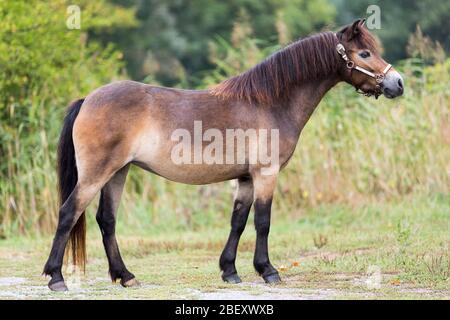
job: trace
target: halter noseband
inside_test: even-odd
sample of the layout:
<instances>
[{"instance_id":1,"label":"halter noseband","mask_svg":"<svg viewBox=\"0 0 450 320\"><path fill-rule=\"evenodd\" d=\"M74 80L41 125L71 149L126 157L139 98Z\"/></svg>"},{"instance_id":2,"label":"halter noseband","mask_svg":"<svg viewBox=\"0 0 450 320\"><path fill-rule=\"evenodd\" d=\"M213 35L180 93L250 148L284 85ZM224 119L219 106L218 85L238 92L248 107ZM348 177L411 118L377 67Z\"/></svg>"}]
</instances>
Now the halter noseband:
<instances>
[{"instance_id":1,"label":"halter noseband","mask_svg":"<svg viewBox=\"0 0 450 320\"><path fill-rule=\"evenodd\" d=\"M353 69L357 70L375 79L377 84L376 87L375 92L368 92L360 91L359 87L356 87L356 91L365 95L368 96L374 95L376 99L377 97L382 94L381 86L380 85L383 81L387 72L391 69L392 65L387 63L387 65L381 74L375 74L355 64L354 61L350 60L346 53L345 47L339 42L336 46L336 50L346 63L347 68L352 72ZM351 78L351 73L350 75Z\"/></svg>"}]
</instances>

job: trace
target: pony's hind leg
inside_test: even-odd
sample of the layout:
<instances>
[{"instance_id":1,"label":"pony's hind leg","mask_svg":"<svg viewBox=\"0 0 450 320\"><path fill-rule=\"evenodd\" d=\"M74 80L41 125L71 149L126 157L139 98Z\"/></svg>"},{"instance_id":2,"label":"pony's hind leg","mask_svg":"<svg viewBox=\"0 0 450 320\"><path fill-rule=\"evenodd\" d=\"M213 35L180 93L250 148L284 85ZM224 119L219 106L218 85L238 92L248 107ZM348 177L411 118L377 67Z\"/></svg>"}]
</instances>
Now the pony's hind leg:
<instances>
[{"instance_id":1,"label":"pony's hind leg","mask_svg":"<svg viewBox=\"0 0 450 320\"><path fill-rule=\"evenodd\" d=\"M225 282L234 283L240 283L241 281L236 271L235 264L237 249L241 234L244 230L253 201L253 183L250 177L238 179L238 189L237 187L231 222L231 229L228 240L220 258L220 267L223 272L222 278Z\"/></svg>"},{"instance_id":2,"label":"pony's hind leg","mask_svg":"<svg viewBox=\"0 0 450 320\"><path fill-rule=\"evenodd\" d=\"M84 223L81 230L73 227L76 226L79 219L84 213L87 207L95 196L112 177L121 166L117 166L112 163L108 163L101 158L93 159L86 156L78 157L78 180L74 189L61 208L59 214L58 226L49 257L44 269L44 274L52 276L48 285L51 290L56 291L63 291L67 290L61 270L66 246L69 239L72 235L72 247L74 264L79 264L84 270L85 260L85 243L84 236L85 232ZM77 233L80 237L73 237Z\"/></svg>"},{"instance_id":3,"label":"pony's hind leg","mask_svg":"<svg viewBox=\"0 0 450 320\"><path fill-rule=\"evenodd\" d=\"M100 228L102 234L103 242L109 265L109 271L112 281L114 282L119 279L122 286L127 287L138 285L134 275L128 271L122 259L115 235L116 217L117 211L128 171L129 164L118 171L108 182L102 189L100 198L99 207L96 215L96 219Z\"/></svg>"},{"instance_id":4,"label":"pony's hind leg","mask_svg":"<svg viewBox=\"0 0 450 320\"><path fill-rule=\"evenodd\" d=\"M74 189L59 211L59 217L57 229L53 242L50 254L44 269L44 274L49 275L51 279L48 284L49 288L54 291L65 291L67 290L62 273L62 267L65 250L68 241L72 230L80 217L84 212L88 205L100 189L103 183L99 181L95 184L89 184L79 180ZM84 251L84 243L77 245L82 245Z\"/></svg>"},{"instance_id":5,"label":"pony's hind leg","mask_svg":"<svg viewBox=\"0 0 450 320\"><path fill-rule=\"evenodd\" d=\"M59 211L59 218L56 232L49 257L45 265L43 273L51 277L51 278L48 284L49 288L53 291L65 291L67 290L62 273L62 267L65 248L70 236L70 232L77 222L83 211L77 209L76 201L77 193L77 187L76 187L61 207Z\"/></svg>"}]
</instances>

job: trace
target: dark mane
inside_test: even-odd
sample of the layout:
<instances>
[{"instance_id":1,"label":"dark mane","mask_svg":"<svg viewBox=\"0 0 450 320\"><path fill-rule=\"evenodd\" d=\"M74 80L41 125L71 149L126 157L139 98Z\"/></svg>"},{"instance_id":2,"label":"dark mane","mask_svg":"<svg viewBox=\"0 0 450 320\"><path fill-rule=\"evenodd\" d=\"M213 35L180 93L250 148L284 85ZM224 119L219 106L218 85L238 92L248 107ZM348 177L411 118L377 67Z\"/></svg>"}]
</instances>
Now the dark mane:
<instances>
[{"instance_id":1,"label":"dark mane","mask_svg":"<svg viewBox=\"0 0 450 320\"><path fill-rule=\"evenodd\" d=\"M339 57L336 53L335 47L338 42L337 38L333 32L323 32L297 41L273 54L257 65L245 72L222 82L212 89L212 93L217 96L227 99L233 99L245 100L251 103L272 104L277 100L285 100L291 90L295 85L307 80L317 79L337 71L339 64Z\"/></svg>"},{"instance_id":2,"label":"dark mane","mask_svg":"<svg viewBox=\"0 0 450 320\"><path fill-rule=\"evenodd\" d=\"M273 54L257 65L241 74L226 80L214 87L211 92L217 96L226 99L246 100L250 103L273 105L275 101L282 101L287 99L292 88L305 81L317 79L337 72L341 61L335 49L339 40L333 32L323 32L297 41ZM352 40L360 47L364 47L378 52L379 46L377 41L366 28L361 28L361 32Z\"/></svg>"}]
</instances>

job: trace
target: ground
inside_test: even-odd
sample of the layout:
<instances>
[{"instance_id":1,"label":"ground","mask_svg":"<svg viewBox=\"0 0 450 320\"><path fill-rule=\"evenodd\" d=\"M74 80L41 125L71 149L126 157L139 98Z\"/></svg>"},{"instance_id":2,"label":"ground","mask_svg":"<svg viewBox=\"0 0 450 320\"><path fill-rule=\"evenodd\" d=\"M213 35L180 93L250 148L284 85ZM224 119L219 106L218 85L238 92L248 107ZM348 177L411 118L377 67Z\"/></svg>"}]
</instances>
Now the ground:
<instances>
[{"instance_id":1,"label":"ground","mask_svg":"<svg viewBox=\"0 0 450 320\"><path fill-rule=\"evenodd\" d=\"M0 299L257 299L450 299L449 266L450 199L446 194L407 198L402 200L352 206L324 205L306 210L298 217L283 216L274 212L269 245L272 263L280 272L283 283L271 286L265 284L253 269L252 264L255 232L250 220L239 247L237 267L243 282L237 285L226 284L221 281L218 260L228 234L228 226L210 228L202 227L197 230L176 230L154 228L145 232L132 230L119 224L118 233L119 242L125 262L141 283L140 287L126 289L110 281L100 236L94 221L90 220L88 236L88 265L84 275L66 266L65 275L70 291L65 293L50 292L46 285L48 280L40 275L47 256L52 238L48 236L13 238L0 240Z\"/></svg>"}]
</instances>

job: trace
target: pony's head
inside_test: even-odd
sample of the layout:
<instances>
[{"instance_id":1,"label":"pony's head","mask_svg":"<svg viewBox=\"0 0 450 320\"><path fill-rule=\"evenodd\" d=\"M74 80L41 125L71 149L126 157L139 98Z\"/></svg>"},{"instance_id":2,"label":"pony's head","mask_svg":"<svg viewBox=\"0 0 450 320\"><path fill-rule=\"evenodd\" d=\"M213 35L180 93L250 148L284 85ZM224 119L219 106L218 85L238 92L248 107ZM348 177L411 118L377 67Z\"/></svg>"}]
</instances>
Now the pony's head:
<instances>
[{"instance_id":1,"label":"pony's head","mask_svg":"<svg viewBox=\"0 0 450 320\"><path fill-rule=\"evenodd\" d=\"M388 98L394 98L403 95L403 80L401 76L392 66L382 59L380 52L380 48L376 40L364 26L365 19L359 19L335 33L340 43L335 47L342 59L342 67L340 71L343 80L351 84L358 90L367 95L373 95L377 97L382 94Z\"/></svg>"}]
</instances>

